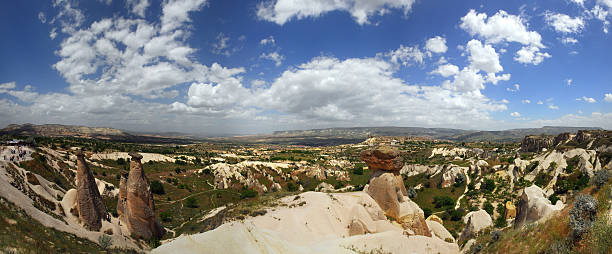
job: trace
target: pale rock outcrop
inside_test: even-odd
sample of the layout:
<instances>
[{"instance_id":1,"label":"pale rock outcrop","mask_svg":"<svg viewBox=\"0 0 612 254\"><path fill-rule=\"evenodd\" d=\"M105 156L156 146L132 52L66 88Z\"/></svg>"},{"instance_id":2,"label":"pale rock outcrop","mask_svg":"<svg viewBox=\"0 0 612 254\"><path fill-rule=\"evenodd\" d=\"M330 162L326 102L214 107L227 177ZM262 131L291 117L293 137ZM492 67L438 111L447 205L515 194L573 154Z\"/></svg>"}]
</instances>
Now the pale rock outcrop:
<instances>
[{"instance_id":1,"label":"pale rock outcrop","mask_svg":"<svg viewBox=\"0 0 612 254\"><path fill-rule=\"evenodd\" d=\"M129 175L126 184L126 201L124 205L122 214L125 222L131 235L136 238L148 239L155 238L159 239L164 235L165 229L159 225L154 213L155 207L149 181L145 174L141 163L142 155L135 153L130 153L131 158Z\"/></svg>"},{"instance_id":2,"label":"pale rock outcrop","mask_svg":"<svg viewBox=\"0 0 612 254\"><path fill-rule=\"evenodd\" d=\"M76 201L75 203L76 209L79 219L85 228L92 231L98 231L102 226L102 220L110 220L110 217L107 212L104 204L97 187L95 179L85 160L83 152L80 149L77 153L76 193Z\"/></svg>"},{"instance_id":3,"label":"pale rock outcrop","mask_svg":"<svg viewBox=\"0 0 612 254\"><path fill-rule=\"evenodd\" d=\"M453 241L454 243L455 239L449 231L440 223L436 221L432 220L426 220L427 225L431 232L431 234L441 239L442 240L446 241L449 239Z\"/></svg>"},{"instance_id":4,"label":"pale rock outcrop","mask_svg":"<svg viewBox=\"0 0 612 254\"><path fill-rule=\"evenodd\" d=\"M456 180L459 174L460 175L466 176L464 175L463 171L464 172L469 168L465 167L452 166L452 167L445 172L442 176L442 180L441 187L443 188L447 188L451 186L456 183ZM464 181L465 179L465 177L464 176Z\"/></svg>"},{"instance_id":5,"label":"pale rock outcrop","mask_svg":"<svg viewBox=\"0 0 612 254\"><path fill-rule=\"evenodd\" d=\"M430 221L434 221L440 223L438 224L443 224L443 220L436 215L434 214L431 215L425 220Z\"/></svg>"},{"instance_id":6,"label":"pale rock outcrop","mask_svg":"<svg viewBox=\"0 0 612 254\"><path fill-rule=\"evenodd\" d=\"M517 214L514 224L516 228L520 227L528 223L544 221L551 217L555 212L562 210L565 206L560 200L554 205L552 205L549 199L545 195L544 191L536 185L533 185L524 189L519 202Z\"/></svg>"},{"instance_id":7,"label":"pale rock outcrop","mask_svg":"<svg viewBox=\"0 0 612 254\"><path fill-rule=\"evenodd\" d=\"M522 140L521 145L521 151L526 152L539 152L543 150L545 148L547 149L552 147L554 142L554 138L550 136L539 136L529 135L531 136L527 136Z\"/></svg>"},{"instance_id":8,"label":"pale rock outcrop","mask_svg":"<svg viewBox=\"0 0 612 254\"><path fill-rule=\"evenodd\" d=\"M466 215L465 215L463 219L466 225L460 236L458 241L460 242L467 239L477 236L480 232L489 227L493 225L492 217L484 210L476 211L470 212Z\"/></svg>"},{"instance_id":9,"label":"pale rock outcrop","mask_svg":"<svg viewBox=\"0 0 612 254\"><path fill-rule=\"evenodd\" d=\"M122 170L120 173L119 191L118 195L117 212L120 221L126 221L125 214L124 212L127 205L127 182L129 174L130 173Z\"/></svg>"},{"instance_id":10,"label":"pale rock outcrop","mask_svg":"<svg viewBox=\"0 0 612 254\"><path fill-rule=\"evenodd\" d=\"M334 187L330 184L325 182L321 182L315 189L315 191L322 192L333 192L335 191Z\"/></svg>"},{"instance_id":11,"label":"pale rock outcrop","mask_svg":"<svg viewBox=\"0 0 612 254\"><path fill-rule=\"evenodd\" d=\"M376 148L364 151L361 155L362 160L367 164L370 169L374 170L368 184L364 188L364 192L368 193L377 203L387 216L395 219L404 229L411 230L414 234L432 236L424 219L424 213L418 206L407 197L407 193L401 176L399 172L401 168L401 158L397 150L388 146L382 146Z\"/></svg>"}]
</instances>

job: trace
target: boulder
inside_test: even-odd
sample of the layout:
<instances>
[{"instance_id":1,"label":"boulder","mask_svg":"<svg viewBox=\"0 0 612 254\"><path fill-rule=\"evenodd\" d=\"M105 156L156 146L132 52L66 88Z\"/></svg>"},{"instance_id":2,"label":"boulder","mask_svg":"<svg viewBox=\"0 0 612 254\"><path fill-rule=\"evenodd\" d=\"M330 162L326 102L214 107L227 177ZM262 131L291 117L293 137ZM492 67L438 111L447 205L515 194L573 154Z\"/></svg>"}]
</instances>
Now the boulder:
<instances>
[{"instance_id":1,"label":"boulder","mask_svg":"<svg viewBox=\"0 0 612 254\"><path fill-rule=\"evenodd\" d=\"M427 225L430 230L431 234L441 239L442 240L453 242L455 241L455 239L449 231L440 223L436 221L430 220L426 220Z\"/></svg>"},{"instance_id":2,"label":"boulder","mask_svg":"<svg viewBox=\"0 0 612 254\"><path fill-rule=\"evenodd\" d=\"M505 219L512 219L516 217L516 208L514 204L510 201L507 201L505 205L506 211Z\"/></svg>"},{"instance_id":3,"label":"boulder","mask_svg":"<svg viewBox=\"0 0 612 254\"><path fill-rule=\"evenodd\" d=\"M381 146L376 148L367 150L361 153L361 159L367 164L369 169L373 171L377 170L392 171L399 171L403 168L403 163L398 150L392 147L388 146Z\"/></svg>"},{"instance_id":4,"label":"boulder","mask_svg":"<svg viewBox=\"0 0 612 254\"><path fill-rule=\"evenodd\" d=\"M76 193L76 209L79 219L86 229L93 231L99 231L102 225L102 219L106 220L110 220L110 216L108 214L105 206L101 197L94 177L85 160L83 152L79 150L77 153Z\"/></svg>"},{"instance_id":5,"label":"boulder","mask_svg":"<svg viewBox=\"0 0 612 254\"><path fill-rule=\"evenodd\" d=\"M545 195L545 193L539 186L534 185L525 188L518 205L518 209L514 225L517 228L532 222L543 221L551 217L555 213L563 209L565 205L559 200L556 205L552 205L549 199Z\"/></svg>"},{"instance_id":6,"label":"boulder","mask_svg":"<svg viewBox=\"0 0 612 254\"><path fill-rule=\"evenodd\" d=\"M141 163L142 155L135 153L128 153L131 157L130 170L125 186L127 195L124 210L124 215L126 224L131 236L147 240L154 238L160 239L164 235L165 231L159 224L155 217L155 207L149 181L145 174Z\"/></svg>"},{"instance_id":7,"label":"boulder","mask_svg":"<svg viewBox=\"0 0 612 254\"><path fill-rule=\"evenodd\" d=\"M322 192L332 192L336 189L333 188L335 187L330 184L325 182L321 182L315 189L315 191Z\"/></svg>"},{"instance_id":8,"label":"boulder","mask_svg":"<svg viewBox=\"0 0 612 254\"><path fill-rule=\"evenodd\" d=\"M480 210L478 211L474 211L469 213L464 217L464 221L466 225L459 238L458 242L472 238L478 235L482 231L487 228L493 225L492 217L484 210Z\"/></svg>"},{"instance_id":9,"label":"boulder","mask_svg":"<svg viewBox=\"0 0 612 254\"><path fill-rule=\"evenodd\" d=\"M404 197L404 201L400 203L400 210L399 219L396 221L403 226L401 227L406 230L410 230L415 233L413 234L427 236L431 237L432 235L428 226L424 218L424 214L421 208L407 197Z\"/></svg>"}]
</instances>

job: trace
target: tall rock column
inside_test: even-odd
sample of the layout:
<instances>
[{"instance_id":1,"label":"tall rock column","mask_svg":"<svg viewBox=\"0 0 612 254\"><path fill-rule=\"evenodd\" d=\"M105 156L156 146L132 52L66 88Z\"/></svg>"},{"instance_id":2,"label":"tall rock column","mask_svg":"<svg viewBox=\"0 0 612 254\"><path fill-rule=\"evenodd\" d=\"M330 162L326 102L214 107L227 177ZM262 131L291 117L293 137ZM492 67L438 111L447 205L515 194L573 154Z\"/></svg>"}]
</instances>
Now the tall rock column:
<instances>
[{"instance_id":1,"label":"tall rock column","mask_svg":"<svg viewBox=\"0 0 612 254\"><path fill-rule=\"evenodd\" d=\"M418 205L409 199L401 176L400 171L403 166L403 162L398 150L389 146L381 146L376 148L370 149L365 151L361 154L361 158L373 172L368 184L364 189L378 204L387 216L395 219L405 229L410 230L415 234L419 235L432 236L425 221L423 212Z\"/></svg>"},{"instance_id":2,"label":"tall rock column","mask_svg":"<svg viewBox=\"0 0 612 254\"><path fill-rule=\"evenodd\" d=\"M124 205L122 213L128 228L133 237L149 240L154 237L159 239L164 235L165 231L156 220L154 211L155 209L153 197L150 186L150 183L143 170L141 161L142 155L135 153L129 153L131 158L129 175L125 184L126 201ZM120 193L122 187L120 185Z\"/></svg>"},{"instance_id":3,"label":"tall rock column","mask_svg":"<svg viewBox=\"0 0 612 254\"><path fill-rule=\"evenodd\" d=\"M102 227L101 220L103 219L108 220L110 219L97 187L94 177L85 160L83 152L80 150L76 153L77 157L76 192L77 190L76 207L79 218L87 230L98 231Z\"/></svg>"},{"instance_id":4,"label":"tall rock column","mask_svg":"<svg viewBox=\"0 0 612 254\"><path fill-rule=\"evenodd\" d=\"M118 195L117 212L120 222L124 222L126 221L125 216L125 208L127 205L127 181L129 174L129 172L121 170L120 174L119 191Z\"/></svg>"}]
</instances>

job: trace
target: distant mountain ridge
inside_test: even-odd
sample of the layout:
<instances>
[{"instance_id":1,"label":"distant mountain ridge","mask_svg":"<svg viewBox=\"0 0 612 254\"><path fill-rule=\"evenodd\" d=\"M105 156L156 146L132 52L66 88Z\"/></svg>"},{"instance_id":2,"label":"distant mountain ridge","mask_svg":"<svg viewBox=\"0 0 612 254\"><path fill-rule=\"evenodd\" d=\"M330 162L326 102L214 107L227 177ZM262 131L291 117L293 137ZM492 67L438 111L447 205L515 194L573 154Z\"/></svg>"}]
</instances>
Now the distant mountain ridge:
<instances>
[{"instance_id":1,"label":"distant mountain ridge","mask_svg":"<svg viewBox=\"0 0 612 254\"><path fill-rule=\"evenodd\" d=\"M27 123L25 124L11 124L0 130L0 135L31 136L64 137L90 138L117 141L128 142L157 143L190 143L192 140L186 137L148 134L132 134L118 129L106 127L93 127L57 124L46 124L38 125Z\"/></svg>"},{"instance_id":2,"label":"distant mountain ridge","mask_svg":"<svg viewBox=\"0 0 612 254\"><path fill-rule=\"evenodd\" d=\"M273 136L286 138L291 137L334 137L357 138L366 138L369 136L421 136L444 140L473 142L478 141L493 141L497 142L512 141L518 141L528 135L557 135L561 133L568 132L574 133L580 130L600 130L603 128L595 127L574 127L552 126L545 126L541 128L529 128L513 129L498 131L489 131L467 130L444 128L403 127L357 127L316 129L306 130L274 131Z\"/></svg>"}]
</instances>

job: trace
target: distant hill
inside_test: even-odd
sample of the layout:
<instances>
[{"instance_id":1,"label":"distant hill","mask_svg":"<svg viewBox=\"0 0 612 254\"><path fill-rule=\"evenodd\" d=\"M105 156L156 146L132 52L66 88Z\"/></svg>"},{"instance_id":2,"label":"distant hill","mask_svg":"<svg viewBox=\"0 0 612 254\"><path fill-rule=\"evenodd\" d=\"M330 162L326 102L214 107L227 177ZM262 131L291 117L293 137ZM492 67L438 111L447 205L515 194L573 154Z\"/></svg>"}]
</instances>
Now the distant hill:
<instances>
[{"instance_id":1,"label":"distant hill","mask_svg":"<svg viewBox=\"0 0 612 254\"><path fill-rule=\"evenodd\" d=\"M420 136L443 140L475 142L480 141L507 142L520 141L524 136L531 135L557 135L561 133L568 132L576 133L579 130L602 130L598 127L573 127L545 126L541 128L512 129L500 131L485 131L439 128L405 127L365 127L343 128L333 128L305 130L278 131L273 133L272 137L285 138L296 137L294 138L316 137L320 138L329 137L353 139L361 138L365 139L369 136Z\"/></svg>"},{"instance_id":2,"label":"distant hill","mask_svg":"<svg viewBox=\"0 0 612 254\"><path fill-rule=\"evenodd\" d=\"M149 134L132 134L118 129L102 127L94 127L67 125L53 124L37 125L26 123L28 124L11 124L0 130L0 135L29 136L63 137L89 138L124 142L145 143L189 143L194 141L186 137L174 136L176 135L169 136Z\"/></svg>"}]
</instances>

